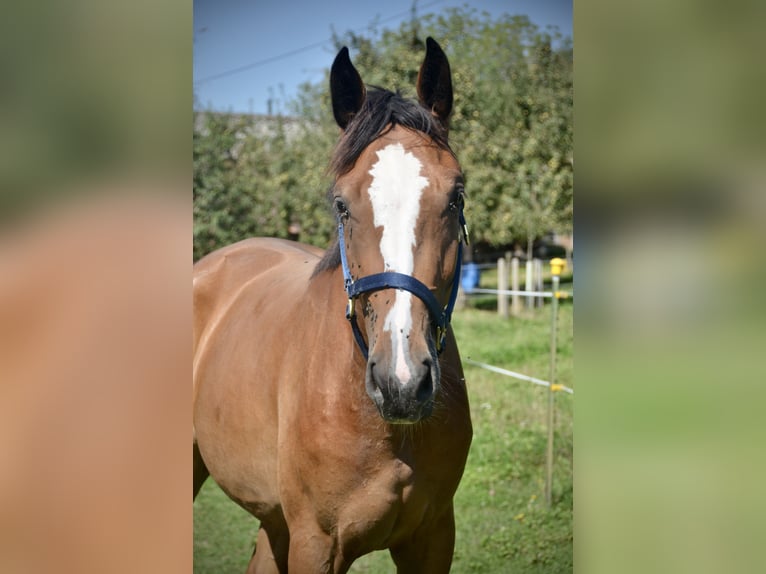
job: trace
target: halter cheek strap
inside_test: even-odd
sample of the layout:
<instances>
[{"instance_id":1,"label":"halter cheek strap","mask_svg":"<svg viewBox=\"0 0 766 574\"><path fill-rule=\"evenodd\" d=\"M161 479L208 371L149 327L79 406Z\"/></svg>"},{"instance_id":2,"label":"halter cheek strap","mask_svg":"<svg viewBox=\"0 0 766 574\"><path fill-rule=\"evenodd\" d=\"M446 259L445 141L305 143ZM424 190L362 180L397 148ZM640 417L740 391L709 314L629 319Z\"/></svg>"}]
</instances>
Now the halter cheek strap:
<instances>
[{"instance_id":1,"label":"halter cheek strap","mask_svg":"<svg viewBox=\"0 0 766 574\"><path fill-rule=\"evenodd\" d=\"M354 306L355 299L363 293L393 288L408 291L421 299L428 309L432 324L436 330L436 347L439 354L443 351L445 345L447 329L450 323L458 292L461 270L463 241L468 242L468 232L462 209L459 215L462 236L458 243L457 259L450 296L447 305L443 308L427 286L412 276L396 272L384 272L366 276L354 281L351 275L347 259L343 221L339 219L338 228L339 244L345 288L348 298L346 317L350 322L355 339L365 359L368 359L368 348L357 322Z\"/></svg>"}]
</instances>

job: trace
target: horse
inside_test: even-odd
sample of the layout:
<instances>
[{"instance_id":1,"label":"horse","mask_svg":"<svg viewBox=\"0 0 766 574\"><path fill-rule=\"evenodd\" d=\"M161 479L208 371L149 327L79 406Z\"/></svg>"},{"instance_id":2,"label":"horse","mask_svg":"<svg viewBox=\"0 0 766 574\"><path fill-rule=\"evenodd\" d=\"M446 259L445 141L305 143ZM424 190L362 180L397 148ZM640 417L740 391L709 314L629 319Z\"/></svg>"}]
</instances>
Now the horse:
<instances>
[{"instance_id":1,"label":"horse","mask_svg":"<svg viewBox=\"0 0 766 574\"><path fill-rule=\"evenodd\" d=\"M468 397L459 353L450 323L460 276L460 263L467 234L463 212L465 191L461 169L448 141L449 117L454 102L449 61L438 43L429 37L417 81L417 101L381 88L365 87L344 46L337 55L330 70L332 111L341 133L329 166L334 179L328 198L336 217L338 236L327 250L276 238L250 238L213 252L195 263L193 276L194 330L193 432L194 436L194 498L209 474L229 497L260 520L260 525L248 573L343 573L362 555L387 548L400 573L442 573L451 568L455 537L454 496L463 473L472 436Z\"/></svg>"}]
</instances>

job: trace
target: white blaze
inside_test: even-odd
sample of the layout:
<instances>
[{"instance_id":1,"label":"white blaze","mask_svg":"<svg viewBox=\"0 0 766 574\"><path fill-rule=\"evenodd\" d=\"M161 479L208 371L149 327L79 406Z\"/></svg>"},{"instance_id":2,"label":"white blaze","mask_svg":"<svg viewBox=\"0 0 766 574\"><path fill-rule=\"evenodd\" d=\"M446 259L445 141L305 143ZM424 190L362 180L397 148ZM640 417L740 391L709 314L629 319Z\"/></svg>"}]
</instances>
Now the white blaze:
<instances>
[{"instance_id":1,"label":"white blaze","mask_svg":"<svg viewBox=\"0 0 766 574\"><path fill-rule=\"evenodd\" d=\"M393 271L412 276L414 264L415 229L420 209L420 199L423 191L428 185L428 179L420 175L422 165L414 155L405 151L400 143L389 145L377 152L378 160L369 172L372 177L369 193L373 210L375 227L383 227L380 249L386 271ZM391 332L391 344L395 359L395 372L401 383L407 383L412 376L408 363L409 353L408 336L412 327L411 308L411 293L397 289L394 304L384 322L384 331Z\"/></svg>"}]
</instances>

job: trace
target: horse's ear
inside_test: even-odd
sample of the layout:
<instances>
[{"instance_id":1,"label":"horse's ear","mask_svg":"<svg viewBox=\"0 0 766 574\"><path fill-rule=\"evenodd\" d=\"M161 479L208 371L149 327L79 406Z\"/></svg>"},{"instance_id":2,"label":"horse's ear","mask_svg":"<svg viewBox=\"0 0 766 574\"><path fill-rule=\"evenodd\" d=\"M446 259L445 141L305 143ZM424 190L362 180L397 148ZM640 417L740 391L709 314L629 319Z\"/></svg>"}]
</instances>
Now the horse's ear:
<instances>
[{"instance_id":1,"label":"horse's ear","mask_svg":"<svg viewBox=\"0 0 766 574\"><path fill-rule=\"evenodd\" d=\"M352 117L361 109L365 99L365 87L359 74L351 62L348 47L343 47L336 56L331 69L330 82L333 113L338 126L345 130Z\"/></svg>"},{"instance_id":2,"label":"horse's ear","mask_svg":"<svg viewBox=\"0 0 766 574\"><path fill-rule=\"evenodd\" d=\"M418 76L417 91L420 102L434 114L446 127L453 103L453 96L450 67L446 55L436 41L429 36L426 41L426 55Z\"/></svg>"}]
</instances>

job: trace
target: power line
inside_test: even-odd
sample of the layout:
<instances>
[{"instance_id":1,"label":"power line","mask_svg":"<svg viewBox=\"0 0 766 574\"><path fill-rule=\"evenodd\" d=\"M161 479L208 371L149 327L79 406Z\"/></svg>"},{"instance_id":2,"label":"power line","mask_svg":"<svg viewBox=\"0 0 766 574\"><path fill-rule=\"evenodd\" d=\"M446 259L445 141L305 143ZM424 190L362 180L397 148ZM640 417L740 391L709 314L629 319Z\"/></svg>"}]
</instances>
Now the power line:
<instances>
[{"instance_id":1,"label":"power line","mask_svg":"<svg viewBox=\"0 0 766 574\"><path fill-rule=\"evenodd\" d=\"M331 37L321 41L277 55L260 60L244 65L215 74L203 78L194 82L195 85L199 85L233 75L258 67L320 47L333 40ZM408 15L410 10L383 19L377 22L381 24ZM446 0L435 0L420 7L422 9L428 8L437 4L444 2ZM356 31L358 34L362 29Z\"/></svg>"},{"instance_id":2,"label":"power line","mask_svg":"<svg viewBox=\"0 0 766 574\"><path fill-rule=\"evenodd\" d=\"M197 84L201 84L246 71L253 68L257 67L319 47L327 43L331 39L328 39L272 57L261 60L209 76L193 83Z\"/></svg>"}]
</instances>

